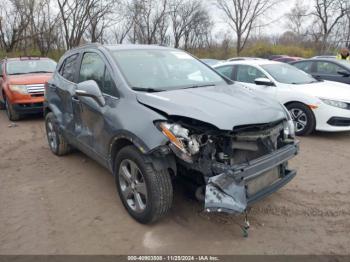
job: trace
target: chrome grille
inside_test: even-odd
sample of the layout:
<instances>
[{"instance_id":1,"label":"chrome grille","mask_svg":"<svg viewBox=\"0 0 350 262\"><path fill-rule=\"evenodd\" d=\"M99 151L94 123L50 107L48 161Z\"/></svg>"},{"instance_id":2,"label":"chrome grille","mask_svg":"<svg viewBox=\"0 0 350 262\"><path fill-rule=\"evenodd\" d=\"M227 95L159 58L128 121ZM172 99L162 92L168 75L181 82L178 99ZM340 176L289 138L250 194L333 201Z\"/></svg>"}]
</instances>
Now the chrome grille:
<instances>
[{"instance_id":1,"label":"chrome grille","mask_svg":"<svg viewBox=\"0 0 350 262\"><path fill-rule=\"evenodd\" d=\"M36 95L42 94L43 96L44 92L44 84L33 84L31 85L26 85L27 91L29 94Z\"/></svg>"}]
</instances>

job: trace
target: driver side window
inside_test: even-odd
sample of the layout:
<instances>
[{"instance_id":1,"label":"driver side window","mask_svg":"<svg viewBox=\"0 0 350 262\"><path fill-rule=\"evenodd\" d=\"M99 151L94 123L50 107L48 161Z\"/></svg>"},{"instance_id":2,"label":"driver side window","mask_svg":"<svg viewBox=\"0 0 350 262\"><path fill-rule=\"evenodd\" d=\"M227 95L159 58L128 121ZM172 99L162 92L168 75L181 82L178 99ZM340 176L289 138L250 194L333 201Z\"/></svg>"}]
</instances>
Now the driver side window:
<instances>
[{"instance_id":1,"label":"driver side window","mask_svg":"<svg viewBox=\"0 0 350 262\"><path fill-rule=\"evenodd\" d=\"M109 71L101 57L96 53L85 53L82 60L81 65L79 76L79 83L85 81L90 80L94 80L98 85L102 93L104 93L113 96L117 96L117 90L114 82Z\"/></svg>"},{"instance_id":2,"label":"driver side window","mask_svg":"<svg viewBox=\"0 0 350 262\"><path fill-rule=\"evenodd\" d=\"M244 65L239 65L237 68L237 72L236 81L240 82L249 83L255 84L255 79L260 78L267 78L265 74L258 69L252 66Z\"/></svg>"}]
</instances>

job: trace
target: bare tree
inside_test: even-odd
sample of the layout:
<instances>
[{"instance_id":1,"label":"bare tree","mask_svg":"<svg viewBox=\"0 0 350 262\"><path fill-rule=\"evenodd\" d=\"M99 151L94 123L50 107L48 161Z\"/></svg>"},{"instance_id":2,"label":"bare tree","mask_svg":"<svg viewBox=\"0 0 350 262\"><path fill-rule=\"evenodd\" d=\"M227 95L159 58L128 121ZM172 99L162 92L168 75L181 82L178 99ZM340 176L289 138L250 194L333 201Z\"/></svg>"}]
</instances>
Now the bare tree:
<instances>
[{"instance_id":1,"label":"bare tree","mask_svg":"<svg viewBox=\"0 0 350 262\"><path fill-rule=\"evenodd\" d=\"M127 38L130 32L133 27L133 16L129 11L129 9L128 0L120 0L119 3L113 11L113 13L111 25L109 32L113 41L119 44L122 44Z\"/></svg>"},{"instance_id":2,"label":"bare tree","mask_svg":"<svg viewBox=\"0 0 350 262\"><path fill-rule=\"evenodd\" d=\"M95 41L100 38L105 27L104 20L105 15L110 12L111 5L116 1L110 0L106 0L102 1L98 0L57 0L58 7L62 24L64 36L65 44L68 49L79 45L83 41L83 37L89 29L90 40ZM100 27L102 21L102 26Z\"/></svg>"},{"instance_id":3,"label":"bare tree","mask_svg":"<svg viewBox=\"0 0 350 262\"><path fill-rule=\"evenodd\" d=\"M129 6L128 11L132 14L133 20L132 36L129 39L131 42L143 44L165 44L167 41L167 36L166 34L169 26L168 17L167 4L167 0L132 0Z\"/></svg>"},{"instance_id":4,"label":"bare tree","mask_svg":"<svg viewBox=\"0 0 350 262\"><path fill-rule=\"evenodd\" d=\"M298 0L295 4L295 5L291 10L290 12L286 14L287 22L287 28L292 32L298 36L300 37L306 35L305 24L307 23L308 17L308 8L306 5L305 6L301 0Z\"/></svg>"},{"instance_id":5,"label":"bare tree","mask_svg":"<svg viewBox=\"0 0 350 262\"><path fill-rule=\"evenodd\" d=\"M32 15L31 27L31 31L32 39L43 56L47 55L50 50L60 48L60 39L59 30L60 22L58 14L53 12L51 8L52 0L40 0L42 1L37 1L34 7Z\"/></svg>"},{"instance_id":6,"label":"bare tree","mask_svg":"<svg viewBox=\"0 0 350 262\"><path fill-rule=\"evenodd\" d=\"M103 37L105 30L111 26L114 20L111 16L113 16L113 12L114 6L119 5L120 0L100 0L93 4L90 8L88 14L90 25L88 29L88 37L91 42L103 42Z\"/></svg>"},{"instance_id":7,"label":"bare tree","mask_svg":"<svg viewBox=\"0 0 350 262\"><path fill-rule=\"evenodd\" d=\"M204 12L204 8L201 0L169 0L169 10L172 26L173 35L174 41L174 47L177 48L180 46L181 41L185 35L189 35L189 32L194 30L203 20L203 16Z\"/></svg>"},{"instance_id":8,"label":"bare tree","mask_svg":"<svg viewBox=\"0 0 350 262\"><path fill-rule=\"evenodd\" d=\"M192 22L189 27L185 28L184 33L184 49L186 50L194 48L201 48L208 47L211 43L211 34L213 25L207 10L202 8L197 11L194 16Z\"/></svg>"},{"instance_id":9,"label":"bare tree","mask_svg":"<svg viewBox=\"0 0 350 262\"><path fill-rule=\"evenodd\" d=\"M322 53L326 52L329 47L328 41L333 31L336 27L340 23L342 18L347 14L349 10L349 6L347 6L348 0L314 0L314 11L311 13L316 17L315 25L318 25L319 34L321 42L321 51Z\"/></svg>"},{"instance_id":10,"label":"bare tree","mask_svg":"<svg viewBox=\"0 0 350 262\"><path fill-rule=\"evenodd\" d=\"M251 34L252 30L258 27L262 27L257 22L259 19L266 15L267 12L278 3L282 1L274 0L216 0L216 4L219 9L223 11L228 21L228 24L235 33L237 38L236 51L238 56L244 48Z\"/></svg>"},{"instance_id":11,"label":"bare tree","mask_svg":"<svg viewBox=\"0 0 350 262\"><path fill-rule=\"evenodd\" d=\"M1 0L0 17L0 45L4 48L6 52L11 52L15 47L18 44L26 38L25 33L27 29L30 22L30 18L28 12L30 13L30 10L26 9L26 1L12 0Z\"/></svg>"}]
</instances>

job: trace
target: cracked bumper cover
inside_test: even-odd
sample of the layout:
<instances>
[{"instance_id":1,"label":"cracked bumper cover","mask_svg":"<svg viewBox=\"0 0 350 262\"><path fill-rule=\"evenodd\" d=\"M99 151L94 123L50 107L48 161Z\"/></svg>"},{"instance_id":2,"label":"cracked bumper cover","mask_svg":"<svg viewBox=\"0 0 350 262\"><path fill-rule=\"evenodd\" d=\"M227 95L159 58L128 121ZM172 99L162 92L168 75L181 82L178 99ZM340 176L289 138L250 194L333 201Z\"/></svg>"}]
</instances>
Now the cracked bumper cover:
<instances>
[{"instance_id":1,"label":"cracked bumper cover","mask_svg":"<svg viewBox=\"0 0 350 262\"><path fill-rule=\"evenodd\" d=\"M206 186L205 203L205 211L211 212L243 213L248 206L278 190L294 178L297 171L287 169L286 166L287 161L294 157L299 152L299 142L296 143L288 145L267 155L252 161L247 164L242 164L233 166L229 166L222 164L216 164L212 167L218 175L210 178ZM256 191L249 190L249 186L254 183L259 186L255 186Z\"/></svg>"}]
</instances>

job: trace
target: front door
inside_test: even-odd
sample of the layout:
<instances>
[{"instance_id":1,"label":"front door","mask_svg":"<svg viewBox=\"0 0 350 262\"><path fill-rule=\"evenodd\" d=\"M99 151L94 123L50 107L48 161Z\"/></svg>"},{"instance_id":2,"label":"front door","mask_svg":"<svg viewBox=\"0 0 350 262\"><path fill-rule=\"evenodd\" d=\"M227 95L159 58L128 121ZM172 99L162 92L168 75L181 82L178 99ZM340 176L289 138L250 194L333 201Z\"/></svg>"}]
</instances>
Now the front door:
<instances>
[{"instance_id":1,"label":"front door","mask_svg":"<svg viewBox=\"0 0 350 262\"><path fill-rule=\"evenodd\" d=\"M106 105L104 106L99 105L96 101L88 97L78 97L81 105L80 115L75 116L80 122L78 141L88 146L94 153L102 159L106 159L108 152L108 145L111 134L109 133L111 129L110 113L118 107L119 101L115 83L111 76L111 71L101 54L94 52L87 52L83 54L79 74L78 83L89 80L94 80L98 85L106 101Z\"/></svg>"},{"instance_id":2,"label":"front door","mask_svg":"<svg viewBox=\"0 0 350 262\"><path fill-rule=\"evenodd\" d=\"M337 72L341 71L345 71L347 70L338 65L332 62L324 61L317 61L316 64L315 71L313 74L314 77L318 79L322 79L326 80L339 82L346 83L350 84L350 77L347 77L342 75Z\"/></svg>"},{"instance_id":3,"label":"front door","mask_svg":"<svg viewBox=\"0 0 350 262\"><path fill-rule=\"evenodd\" d=\"M249 90L254 92L258 94L262 94L268 96L272 98L275 98L276 87L274 86L267 86L259 85L255 84L255 80L258 78L268 78L261 70L253 66L247 65L238 65L235 69L235 81L239 82Z\"/></svg>"}]
</instances>

